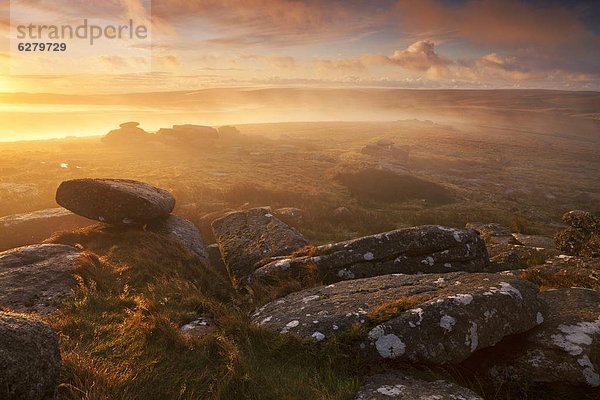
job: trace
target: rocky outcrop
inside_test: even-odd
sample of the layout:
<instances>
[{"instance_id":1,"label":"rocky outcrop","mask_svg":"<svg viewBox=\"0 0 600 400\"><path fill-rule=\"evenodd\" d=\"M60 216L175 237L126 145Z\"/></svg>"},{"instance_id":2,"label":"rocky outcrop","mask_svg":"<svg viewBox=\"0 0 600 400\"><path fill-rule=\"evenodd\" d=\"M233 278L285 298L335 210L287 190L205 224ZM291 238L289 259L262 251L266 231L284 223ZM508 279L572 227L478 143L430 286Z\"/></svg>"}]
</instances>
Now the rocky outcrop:
<instances>
[{"instance_id":1,"label":"rocky outcrop","mask_svg":"<svg viewBox=\"0 0 600 400\"><path fill-rule=\"evenodd\" d=\"M231 276L237 279L245 279L253 270L255 264L264 258L287 255L307 245L307 241L299 232L274 216L270 208L265 207L233 212L213 221L212 226L215 237L221 251L222 258Z\"/></svg>"},{"instance_id":2,"label":"rocky outcrop","mask_svg":"<svg viewBox=\"0 0 600 400\"><path fill-rule=\"evenodd\" d=\"M391 400L395 399L400 400L483 400L483 398L470 390L442 380L438 380L431 382L413 378L398 372L389 372L369 377L357 393L355 400Z\"/></svg>"},{"instance_id":3,"label":"rocky outcrop","mask_svg":"<svg viewBox=\"0 0 600 400\"><path fill-rule=\"evenodd\" d=\"M550 290L542 293L541 297L548 307L542 324L528 332L524 338L525 345L519 352L506 350L505 354L512 355L504 363L492 366L490 374L498 385L509 383L557 383L600 387L600 293L593 290L581 288Z\"/></svg>"},{"instance_id":4,"label":"rocky outcrop","mask_svg":"<svg viewBox=\"0 0 600 400\"><path fill-rule=\"evenodd\" d=\"M167 191L139 181L119 179L88 179L65 180L57 189L56 198L57 203L69 210L84 217L108 223L124 225L138 225L154 221L158 219L167 218L175 205L175 198Z\"/></svg>"},{"instance_id":5,"label":"rocky outcrop","mask_svg":"<svg viewBox=\"0 0 600 400\"><path fill-rule=\"evenodd\" d=\"M201 234L197 227L189 220L171 214L167 219L152 223L149 227L150 230L163 235L173 240L196 256L203 262L206 264L208 263L208 252Z\"/></svg>"},{"instance_id":6,"label":"rocky outcrop","mask_svg":"<svg viewBox=\"0 0 600 400\"><path fill-rule=\"evenodd\" d=\"M19 399L30 400L49 399L53 398L59 375L61 363L58 338L51 328L43 322L26 315L0 311L0 399Z\"/></svg>"},{"instance_id":7,"label":"rocky outcrop","mask_svg":"<svg viewBox=\"0 0 600 400\"><path fill-rule=\"evenodd\" d=\"M63 208L51 208L28 213L11 215L0 218L0 251L23 246L39 243L57 232L65 230L71 230L88 226L96 222L77 215Z\"/></svg>"},{"instance_id":8,"label":"rocky outcrop","mask_svg":"<svg viewBox=\"0 0 600 400\"><path fill-rule=\"evenodd\" d=\"M136 122L128 122L120 124L120 129L113 130L101 139L104 143L112 145L137 145L146 143L154 137L153 135L138 127L140 123Z\"/></svg>"},{"instance_id":9,"label":"rocky outcrop","mask_svg":"<svg viewBox=\"0 0 600 400\"><path fill-rule=\"evenodd\" d=\"M565 223L570 226L566 229L558 233L555 238L557 248L569 255L576 255L590 257L600 257L600 218L589 212L578 210L574 210L564 214L562 218Z\"/></svg>"},{"instance_id":10,"label":"rocky outcrop","mask_svg":"<svg viewBox=\"0 0 600 400\"><path fill-rule=\"evenodd\" d=\"M500 274L466 273L457 272L445 274L405 275L397 274L347 281L297 292L270 303L257 310L252 317L254 322L276 332L294 334L319 341L346 332L355 325L361 333L358 339L367 352L379 358L398 359L440 364L461 362L477 350L494 345L506 336L525 332L543 322L545 314L543 303L537 298L538 288L531 282Z\"/></svg>"},{"instance_id":11,"label":"rocky outcrop","mask_svg":"<svg viewBox=\"0 0 600 400\"><path fill-rule=\"evenodd\" d=\"M233 137L233 138L237 137L241 135L241 133L238 128L237 128L233 126L222 126L218 128L218 132L219 136L230 138Z\"/></svg>"},{"instance_id":12,"label":"rocky outcrop","mask_svg":"<svg viewBox=\"0 0 600 400\"><path fill-rule=\"evenodd\" d=\"M597 231L600 227L600 221L598 217L589 212L580 210L573 210L564 214L562 217L563 222L568 225L574 228L578 229L582 229L588 231Z\"/></svg>"},{"instance_id":13,"label":"rocky outcrop","mask_svg":"<svg viewBox=\"0 0 600 400\"><path fill-rule=\"evenodd\" d=\"M218 131L214 128L207 126L188 124L183 125L175 125L171 128L161 128L156 134L157 139L166 142L173 144L197 146L209 144L217 140L219 136Z\"/></svg>"},{"instance_id":14,"label":"rocky outcrop","mask_svg":"<svg viewBox=\"0 0 600 400\"><path fill-rule=\"evenodd\" d=\"M397 273L427 273L461 271L480 272L485 271L488 264L488 257L485 243L475 231L471 230L454 229L431 225L398 230L364 237L348 241L311 248L308 255L297 257L280 258L267 264L256 270L252 277L253 280L267 280L273 278L284 278L289 275L299 275L308 270L318 273L325 281L329 282Z\"/></svg>"},{"instance_id":15,"label":"rocky outcrop","mask_svg":"<svg viewBox=\"0 0 600 400\"><path fill-rule=\"evenodd\" d=\"M64 298L70 295L75 284L73 273L78 264L80 254L79 250L69 246L54 244L42 244L18 248L0 253L0 305L14 310L21 311L35 312L43 315L53 312Z\"/></svg>"}]
</instances>

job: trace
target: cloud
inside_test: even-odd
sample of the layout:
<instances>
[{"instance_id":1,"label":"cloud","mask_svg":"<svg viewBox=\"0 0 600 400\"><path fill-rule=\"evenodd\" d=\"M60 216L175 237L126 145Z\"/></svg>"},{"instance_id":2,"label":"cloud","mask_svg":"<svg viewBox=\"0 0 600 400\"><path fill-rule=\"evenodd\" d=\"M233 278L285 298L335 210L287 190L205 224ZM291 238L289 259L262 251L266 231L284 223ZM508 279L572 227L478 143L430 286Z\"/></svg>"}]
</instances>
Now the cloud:
<instances>
[{"instance_id":1,"label":"cloud","mask_svg":"<svg viewBox=\"0 0 600 400\"><path fill-rule=\"evenodd\" d=\"M388 58L390 62L406 68L415 70L426 71L433 67L442 67L451 64L452 62L444 57L440 57L435 51L435 44L427 40L412 43L406 50L397 50Z\"/></svg>"},{"instance_id":2,"label":"cloud","mask_svg":"<svg viewBox=\"0 0 600 400\"><path fill-rule=\"evenodd\" d=\"M330 59L316 59L316 66L320 72L347 73L359 73L365 71L366 67L362 61L358 59L344 59L340 60Z\"/></svg>"},{"instance_id":3,"label":"cloud","mask_svg":"<svg viewBox=\"0 0 600 400\"><path fill-rule=\"evenodd\" d=\"M98 57L101 63L105 65L110 68L117 69L121 69L145 65L148 63L147 59L143 57L125 57L114 55L103 55Z\"/></svg>"},{"instance_id":4,"label":"cloud","mask_svg":"<svg viewBox=\"0 0 600 400\"><path fill-rule=\"evenodd\" d=\"M396 50L390 55L376 54L366 54L361 57L362 62L369 65L384 65L400 67L414 74L422 74L431 79L436 79L447 76L451 67L455 62L438 54L436 51L434 42L427 40L423 40L412 43L406 49Z\"/></svg>"},{"instance_id":5,"label":"cloud","mask_svg":"<svg viewBox=\"0 0 600 400\"><path fill-rule=\"evenodd\" d=\"M321 41L361 33L380 25L385 16L383 11L373 11L363 4L340 1L294 0L255 0L251 2L244 0L164 0L154 4L153 13L158 22L180 28L193 21L196 27L202 30L210 30L216 35L208 41L228 45L245 45L261 43L273 46L284 46Z\"/></svg>"},{"instance_id":6,"label":"cloud","mask_svg":"<svg viewBox=\"0 0 600 400\"><path fill-rule=\"evenodd\" d=\"M396 7L400 22L399 28L404 31L423 34L465 38L478 43L502 45L524 45L529 44L552 45L576 42L590 36L584 25L573 8L568 8L555 3L543 4L513 0L496 1L492 0L468 0L461 5L452 5L433 0L399 0Z\"/></svg>"},{"instance_id":7,"label":"cloud","mask_svg":"<svg viewBox=\"0 0 600 400\"><path fill-rule=\"evenodd\" d=\"M174 55L168 55L164 56L160 56L156 58L161 64L162 65L169 67L174 67L179 66L180 62L178 57Z\"/></svg>"}]
</instances>

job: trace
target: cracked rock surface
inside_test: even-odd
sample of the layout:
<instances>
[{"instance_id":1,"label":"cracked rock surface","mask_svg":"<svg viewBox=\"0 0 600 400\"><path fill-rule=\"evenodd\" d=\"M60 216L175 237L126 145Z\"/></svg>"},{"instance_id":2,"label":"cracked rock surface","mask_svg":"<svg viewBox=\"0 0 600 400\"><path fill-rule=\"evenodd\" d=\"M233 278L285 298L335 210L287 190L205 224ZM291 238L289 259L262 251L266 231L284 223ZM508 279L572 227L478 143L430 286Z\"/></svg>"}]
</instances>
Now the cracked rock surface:
<instances>
[{"instance_id":1,"label":"cracked rock surface","mask_svg":"<svg viewBox=\"0 0 600 400\"><path fill-rule=\"evenodd\" d=\"M445 274L410 275L396 274L346 281L296 292L259 308L252 317L257 324L281 333L290 333L320 341L349 330L354 324L362 328L359 340L366 351L379 358L399 359L440 364L461 362L477 350L495 345L505 336L524 332L543 322L545 312L543 303L538 299L538 288L534 283L503 274L472 273L457 272Z\"/></svg>"},{"instance_id":2,"label":"cracked rock surface","mask_svg":"<svg viewBox=\"0 0 600 400\"><path fill-rule=\"evenodd\" d=\"M433 225L427 225L382 233L342 242L312 248L309 255L298 257L284 257L268 263L255 271L251 279L263 280L276 277L283 278L288 274L297 275L308 269L316 268L319 275L329 282L397 273L437 273L458 271L481 272L485 271L489 262L486 246L483 240L476 231L469 229L456 229Z\"/></svg>"},{"instance_id":3,"label":"cracked rock surface","mask_svg":"<svg viewBox=\"0 0 600 400\"><path fill-rule=\"evenodd\" d=\"M264 258L287 255L307 245L307 241L302 234L273 215L271 209L267 207L232 212L212 222L212 227L216 241L221 251L222 259L232 276L238 279L245 279L254 269L254 265Z\"/></svg>"}]
</instances>

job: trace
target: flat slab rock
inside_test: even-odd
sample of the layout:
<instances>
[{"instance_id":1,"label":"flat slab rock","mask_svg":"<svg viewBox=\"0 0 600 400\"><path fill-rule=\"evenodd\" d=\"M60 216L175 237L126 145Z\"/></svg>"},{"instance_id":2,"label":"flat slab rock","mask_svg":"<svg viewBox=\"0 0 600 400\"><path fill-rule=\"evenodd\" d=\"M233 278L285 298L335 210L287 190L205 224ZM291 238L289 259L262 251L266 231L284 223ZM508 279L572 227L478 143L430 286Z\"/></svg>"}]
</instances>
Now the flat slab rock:
<instances>
[{"instance_id":1,"label":"flat slab rock","mask_svg":"<svg viewBox=\"0 0 600 400\"><path fill-rule=\"evenodd\" d=\"M9 249L39 243L58 231L67 230L71 230L88 226L94 224L95 221L79 216L63 208L55 208L40 210L28 213L11 215L0 218L0 252Z\"/></svg>"},{"instance_id":2,"label":"flat slab rock","mask_svg":"<svg viewBox=\"0 0 600 400\"><path fill-rule=\"evenodd\" d=\"M297 292L263 306L252 317L255 323L280 333L290 333L320 341L343 332L354 325L365 326L365 332L361 340L366 351L380 358L401 359L440 364L462 362L476 350L496 344L505 336L527 331L542 322L544 318L544 305L537 297L538 287L531 282L500 274L470 273L455 272L446 274L404 275L397 274L347 281ZM408 301L411 309L395 312L394 306ZM394 311L382 319L381 309Z\"/></svg>"},{"instance_id":3,"label":"flat slab rock","mask_svg":"<svg viewBox=\"0 0 600 400\"><path fill-rule=\"evenodd\" d=\"M56 192L56 203L77 214L91 219L114 224L134 225L141 224L168 217L175 205L175 198L167 191L139 181L119 179L78 179L62 182Z\"/></svg>"},{"instance_id":4,"label":"flat slab rock","mask_svg":"<svg viewBox=\"0 0 600 400\"><path fill-rule=\"evenodd\" d=\"M0 399L16 399L33 400L54 398L54 394L60 371L61 361L57 334L46 323L26 315L0 311Z\"/></svg>"},{"instance_id":5,"label":"flat slab rock","mask_svg":"<svg viewBox=\"0 0 600 400\"><path fill-rule=\"evenodd\" d=\"M368 378L357 394L354 400L390 400L394 399L401 400L484 400L479 395L472 391L452 383L441 380L430 382L409 377L398 372L390 372L382 374L374 375Z\"/></svg>"},{"instance_id":6,"label":"flat slab rock","mask_svg":"<svg viewBox=\"0 0 600 400\"><path fill-rule=\"evenodd\" d=\"M287 255L307 245L306 239L296 230L274 216L270 208L264 207L230 213L212 222L213 232L222 254L222 258L231 275L239 279L246 278L253 270L255 264L264 258Z\"/></svg>"},{"instance_id":7,"label":"flat slab rock","mask_svg":"<svg viewBox=\"0 0 600 400\"><path fill-rule=\"evenodd\" d=\"M170 215L167 219L158 221L153 223L149 226L150 230L163 235L179 243L185 248L205 263L208 264L208 251L206 247L201 233L197 227L190 221L184 218L174 215Z\"/></svg>"},{"instance_id":8,"label":"flat slab rock","mask_svg":"<svg viewBox=\"0 0 600 400\"><path fill-rule=\"evenodd\" d=\"M548 307L543 324L533 329L526 334L525 350L503 364L494 366L490 372L496 381L508 380L512 381L519 380L531 382L557 382L600 387L600 293L590 289L577 288L550 290L542 293L540 298L547 303Z\"/></svg>"},{"instance_id":9,"label":"flat slab rock","mask_svg":"<svg viewBox=\"0 0 600 400\"><path fill-rule=\"evenodd\" d=\"M290 258L281 258L266 264L254 272L252 279L263 280L275 277L282 279L289 274L300 274L308 268L317 270L326 282L331 282L397 273L428 273L462 271L477 272L485 271L489 261L485 243L476 231L469 229L455 229L432 225L397 230L338 243L321 246L311 250L309 256Z\"/></svg>"},{"instance_id":10,"label":"flat slab rock","mask_svg":"<svg viewBox=\"0 0 600 400\"><path fill-rule=\"evenodd\" d=\"M54 244L41 244L22 247L0 253L0 305L15 310L33 312L44 315L54 312L61 301L70 295L75 284L73 273L78 264L78 259L80 255L80 251L70 246Z\"/></svg>"}]
</instances>

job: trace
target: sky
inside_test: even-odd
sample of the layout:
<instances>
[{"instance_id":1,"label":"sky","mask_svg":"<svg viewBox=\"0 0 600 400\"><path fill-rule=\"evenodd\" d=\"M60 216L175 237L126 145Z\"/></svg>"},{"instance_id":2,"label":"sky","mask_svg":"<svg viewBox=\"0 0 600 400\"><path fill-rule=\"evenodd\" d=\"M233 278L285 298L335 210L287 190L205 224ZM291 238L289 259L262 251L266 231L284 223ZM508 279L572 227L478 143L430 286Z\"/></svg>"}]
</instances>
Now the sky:
<instances>
[{"instance_id":1,"label":"sky","mask_svg":"<svg viewBox=\"0 0 600 400\"><path fill-rule=\"evenodd\" d=\"M0 0L0 92L65 93L110 93L183 90L222 87L366 87L470 89L475 88L534 88L572 90L600 90L600 1L446 0L163 0L111 0L103 2L80 0ZM68 41L69 49L64 52L21 53L16 50L15 26L20 23L80 24L84 18L103 24L131 20L148 25L150 34L145 40L100 40L91 47L84 40Z\"/></svg>"}]
</instances>

